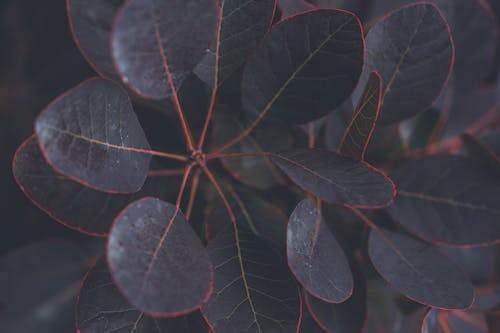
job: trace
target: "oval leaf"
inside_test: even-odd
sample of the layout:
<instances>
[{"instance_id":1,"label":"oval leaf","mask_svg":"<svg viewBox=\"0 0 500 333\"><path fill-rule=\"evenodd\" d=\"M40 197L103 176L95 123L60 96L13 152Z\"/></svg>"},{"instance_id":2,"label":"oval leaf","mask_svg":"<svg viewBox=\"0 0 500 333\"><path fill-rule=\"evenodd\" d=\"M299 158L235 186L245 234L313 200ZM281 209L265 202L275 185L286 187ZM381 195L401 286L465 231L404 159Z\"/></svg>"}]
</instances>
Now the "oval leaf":
<instances>
[{"instance_id":1,"label":"oval leaf","mask_svg":"<svg viewBox=\"0 0 500 333\"><path fill-rule=\"evenodd\" d=\"M314 10L284 20L272 29L261 46L248 61L244 71L242 85L242 102L249 119L253 120L268 114L271 119L291 123L304 123L319 118L335 108L348 98L358 81L363 64L364 48L361 26L359 20L352 13L336 10Z\"/></svg>"},{"instance_id":2,"label":"oval leaf","mask_svg":"<svg viewBox=\"0 0 500 333\"><path fill-rule=\"evenodd\" d=\"M305 190L317 196L327 202L351 206L376 208L385 206L390 204L395 194L394 183L380 171L362 161L355 161L332 152L318 149L295 149L289 151L271 154L271 159L296 183Z\"/></svg>"},{"instance_id":3,"label":"oval leaf","mask_svg":"<svg viewBox=\"0 0 500 333\"><path fill-rule=\"evenodd\" d=\"M372 71L378 71L382 79L382 104L378 124L387 125L400 121L413 116L427 109L439 95L449 76L453 63L454 49L450 31L447 23L442 16L436 6L430 3L415 3L402 8L391 13L376 24L368 33L366 39L366 48L367 52L365 68L361 78L359 87L364 87ZM360 89L355 92L355 100L362 94Z\"/></svg>"},{"instance_id":4,"label":"oval leaf","mask_svg":"<svg viewBox=\"0 0 500 333\"><path fill-rule=\"evenodd\" d=\"M324 222L322 217L312 202L308 200L302 200L291 214L287 229L287 252L288 264L292 272L305 290L323 301L333 303L341 303L351 296L353 289L353 277L346 257L341 247Z\"/></svg>"},{"instance_id":5,"label":"oval leaf","mask_svg":"<svg viewBox=\"0 0 500 333\"><path fill-rule=\"evenodd\" d=\"M17 183L26 196L38 207L55 220L69 228L95 236L106 236L116 215L129 203L147 195L166 196L165 187L167 179L149 178L140 191L132 194L113 194L92 189L72 180L67 177L56 172L45 160L39 146L36 136L32 135L17 150L13 160L13 174Z\"/></svg>"},{"instance_id":6,"label":"oval leaf","mask_svg":"<svg viewBox=\"0 0 500 333\"><path fill-rule=\"evenodd\" d=\"M111 81L102 79L91 79L70 90L51 103L41 114L35 122L35 131L45 157L50 164L59 172L84 185L103 191L129 193L138 191L142 186L146 178L151 157L149 153L150 147L126 93L119 87Z\"/></svg>"},{"instance_id":7,"label":"oval leaf","mask_svg":"<svg viewBox=\"0 0 500 333\"><path fill-rule=\"evenodd\" d=\"M54 219L68 227L87 234L103 236L107 234L114 218L128 203L132 201L133 195L116 195L94 190L84 186L64 176L57 173L48 165L43 156L35 136L31 136L19 147L13 159L13 171L16 182L32 202Z\"/></svg>"},{"instance_id":8,"label":"oval leaf","mask_svg":"<svg viewBox=\"0 0 500 333\"><path fill-rule=\"evenodd\" d=\"M219 41L209 52L197 66L194 71L197 76L211 86L214 82L215 70L217 66L218 82L219 85L244 63L246 59L258 45L270 27L273 18L275 7L275 0L223 0L218 2L221 9L221 20L218 39ZM216 56L218 50L218 65L215 64Z\"/></svg>"},{"instance_id":9,"label":"oval leaf","mask_svg":"<svg viewBox=\"0 0 500 333\"><path fill-rule=\"evenodd\" d=\"M500 239L500 209L498 205L498 194L500 190L500 179L479 164L464 157L447 155L435 155L411 162L401 167L394 172L393 177L398 187L398 194L392 206L387 209L392 218L409 230L424 239L433 242L454 245L476 245L497 243Z\"/></svg>"},{"instance_id":10,"label":"oval leaf","mask_svg":"<svg viewBox=\"0 0 500 333\"><path fill-rule=\"evenodd\" d=\"M159 333L199 333L208 332L208 328L203 318L199 312L180 317L163 319L150 317L132 306L119 291L113 282L106 263L106 259L101 259L96 264L88 273L81 286L76 307L76 312L77 318L76 325L79 333L101 333L105 332L128 333L132 332L137 333L148 333L152 332Z\"/></svg>"},{"instance_id":11,"label":"oval leaf","mask_svg":"<svg viewBox=\"0 0 500 333\"><path fill-rule=\"evenodd\" d=\"M372 72L361 97L353 114L351 120L346 129L337 151L341 154L357 160L363 160L365 152L372 134L375 127L381 104L381 79L377 72Z\"/></svg>"},{"instance_id":12,"label":"oval leaf","mask_svg":"<svg viewBox=\"0 0 500 333\"><path fill-rule=\"evenodd\" d=\"M124 0L67 0L67 6L68 16L72 33L76 43L81 52L89 63L100 75L114 79L119 78L112 61L110 45L112 24L119 7L123 4Z\"/></svg>"},{"instance_id":13,"label":"oval leaf","mask_svg":"<svg viewBox=\"0 0 500 333\"><path fill-rule=\"evenodd\" d=\"M420 303L446 309L466 309L473 303L474 292L470 282L462 270L433 247L427 244L397 233L383 230L383 236L379 235L379 231L371 231L368 243L368 253L375 268L392 286L407 297Z\"/></svg>"},{"instance_id":14,"label":"oval leaf","mask_svg":"<svg viewBox=\"0 0 500 333\"><path fill-rule=\"evenodd\" d=\"M208 249L215 267L214 282L214 292L206 304L202 307L202 312L217 333L247 332L252 333L262 332L277 333L295 333L300 320L300 304L297 286L290 275L286 266L276 254L263 242L249 232L240 230L236 239L233 228L229 227L222 232L209 244Z\"/></svg>"},{"instance_id":15,"label":"oval leaf","mask_svg":"<svg viewBox=\"0 0 500 333\"><path fill-rule=\"evenodd\" d=\"M124 81L138 94L145 97L157 99L167 98L172 95L171 84L177 90L190 73L206 54L206 50L212 40L214 41L218 15L215 1L183 0L171 0L167 1L149 0L132 0L127 2L116 18L112 40L113 55L118 69Z\"/></svg>"},{"instance_id":16,"label":"oval leaf","mask_svg":"<svg viewBox=\"0 0 500 333\"><path fill-rule=\"evenodd\" d=\"M117 285L126 298L135 306L146 313L157 316L176 316L192 311L206 301L211 292L212 268L209 256L198 237L188 223L181 212L173 205L154 198L145 198L131 204L117 217L111 230L108 242L108 258L111 272Z\"/></svg>"}]
</instances>

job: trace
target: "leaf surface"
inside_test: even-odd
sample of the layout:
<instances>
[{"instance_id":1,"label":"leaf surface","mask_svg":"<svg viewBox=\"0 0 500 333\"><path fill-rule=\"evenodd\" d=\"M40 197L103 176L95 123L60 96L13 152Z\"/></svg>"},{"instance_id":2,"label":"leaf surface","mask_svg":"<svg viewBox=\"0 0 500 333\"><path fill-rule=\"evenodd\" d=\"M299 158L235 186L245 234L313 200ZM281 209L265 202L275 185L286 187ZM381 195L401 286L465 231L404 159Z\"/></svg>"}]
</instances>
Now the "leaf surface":
<instances>
[{"instance_id":1,"label":"leaf surface","mask_svg":"<svg viewBox=\"0 0 500 333\"><path fill-rule=\"evenodd\" d=\"M163 182L158 182L158 179L147 181L141 191L133 194L112 194L92 189L72 180L68 177L58 174L45 160L39 146L36 136L31 136L18 149L13 160L13 172L15 180L28 198L37 206L54 219L68 227L78 231L96 236L106 236L115 217L127 204L147 194L159 195L163 191L158 188L164 186Z\"/></svg>"},{"instance_id":2,"label":"leaf surface","mask_svg":"<svg viewBox=\"0 0 500 333\"><path fill-rule=\"evenodd\" d=\"M500 237L500 210L498 206L498 194L500 190L500 179L476 162L461 156L441 155L436 155L423 158L406 164L396 170L392 176L398 188L398 193L392 206L387 209L392 218L413 233L428 241L453 245L470 245L491 244L499 241Z\"/></svg>"},{"instance_id":3,"label":"leaf surface","mask_svg":"<svg viewBox=\"0 0 500 333\"><path fill-rule=\"evenodd\" d=\"M291 270L304 289L316 297L326 302L335 303L341 303L351 296L353 289L353 277L346 257L343 250L324 222L320 212L316 208L310 200L302 200L291 214L287 229L287 252L288 264Z\"/></svg>"},{"instance_id":4,"label":"leaf surface","mask_svg":"<svg viewBox=\"0 0 500 333\"><path fill-rule=\"evenodd\" d=\"M83 55L93 68L102 76L117 80L119 77L114 67L112 59L110 45L112 25L115 16L119 8L124 2L124 0L67 0L67 7L71 30L76 43Z\"/></svg>"},{"instance_id":5,"label":"leaf surface","mask_svg":"<svg viewBox=\"0 0 500 333\"><path fill-rule=\"evenodd\" d=\"M112 39L112 46L113 54L117 67L124 82L128 84L135 92L144 97L156 99L163 99L172 95L170 82L177 90L189 74L203 58L210 43L214 40L218 16L216 5L214 1L183 0L171 0L167 1L153 0L132 0L127 2L116 18Z\"/></svg>"},{"instance_id":6,"label":"leaf surface","mask_svg":"<svg viewBox=\"0 0 500 333\"><path fill-rule=\"evenodd\" d=\"M368 251L371 261L378 272L397 290L407 297L420 303L446 309L466 309L472 304L474 296L472 285L462 270L451 261L441 254L432 246L400 234L389 231L383 231L383 237L376 231L372 231L369 236Z\"/></svg>"},{"instance_id":7,"label":"leaf surface","mask_svg":"<svg viewBox=\"0 0 500 333\"><path fill-rule=\"evenodd\" d=\"M377 72L372 72L361 97L352 116L351 120L346 129L344 135L338 148L339 153L357 160L363 160L369 141L375 127L381 103L381 79Z\"/></svg>"},{"instance_id":8,"label":"leaf surface","mask_svg":"<svg viewBox=\"0 0 500 333\"><path fill-rule=\"evenodd\" d=\"M19 332L28 333L42 333L69 332L74 331L73 314L74 305L80 281L86 270L88 263L81 248L72 242L60 240L50 240L35 243L22 247L0 257L0 323L2 332L11 333Z\"/></svg>"},{"instance_id":9,"label":"leaf surface","mask_svg":"<svg viewBox=\"0 0 500 333\"><path fill-rule=\"evenodd\" d=\"M258 45L270 27L273 17L275 9L275 0L220 0L220 7L222 16L219 34L219 43L212 47L195 69L195 73L205 82L210 86L214 83L215 69L216 52L218 52L218 67L217 69L219 85L244 63L246 59Z\"/></svg>"},{"instance_id":10,"label":"leaf surface","mask_svg":"<svg viewBox=\"0 0 500 333\"><path fill-rule=\"evenodd\" d=\"M179 210L173 205L151 197L147 197L130 204L116 219L110 232L107 254L111 273L120 290L129 301L140 310L155 316L177 316L192 311L206 301L211 292L212 268L209 256L198 237Z\"/></svg>"},{"instance_id":11,"label":"leaf surface","mask_svg":"<svg viewBox=\"0 0 500 333\"><path fill-rule=\"evenodd\" d=\"M146 178L151 156L149 152L150 148L145 135L135 114L127 94L119 87L111 81L102 79L90 79L65 93L46 107L36 120L35 125L35 131L43 153L47 161L59 172L84 185L103 191L126 193L135 192L141 188Z\"/></svg>"},{"instance_id":12,"label":"leaf surface","mask_svg":"<svg viewBox=\"0 0 500 333\"><path fill-rule=\"evenodd\" d=\"M272 251L264 242L247 231L241 229L237 232L240 237L236 238L232 227L228 227L209 244L208 249L215 267L214 282L214 292L202 309L203 314L218 333L246 332L271 333L295 333L299 324L300 312L300 306L298 288L281 258Z\"/></svg>"},{"instance_id":13,"label":"leaf surface","mask_svg":"<svg viewBox=\"0 0 500 333\"><path fill-rule=\"evenodd\" d=\"M435 5L428 3L415 3L392 12L377 23L368 33L366 39L366 47L367 53L365 67L358 87L364 87L372 71L376 70L382 78L382 103L379 120L379 124L388 125L411 117L427 109L439 95L444 85L447 81L453 64L454 48L448 25ZM361 88L354 92L354 100L358 99L362 93Z\"/></svg>"},{"instance_id":14,"label":"leaf surface","mask_svg":"<svg viewBox=\"0 0 500 333\"><path fill-rule=\"evenodd\" d=\"M101 333L105 332L124 333L199 333L208 332L208 327L203 318L199 312L195 312L191 314L174 318L154 318L147 315L137 309L128 302L115 285L109 272L105 259L101 259L96 264L89 272L85 278L81 286L76 307L77 320L76 324L79 333Z\"/></svg>"},{"instance_id":15,"label":"leaf surface","mask_svg":"<svg viewBox=\"0 0 500 333\"><path fill-rule=\"evenodd\" d=\"M248 118L253 121L266 115L272 120L295 124L299 124L320 118L339 105L348 98L358 81L363 63L364 47L360 23L354 14L336 10L315 10L300 14L284 20L274 26L261 45L250 58L245 67L242 84L242 102Z\"/></svg>"},{"instance_id":16,"label":"leaf surface","mask_svg":"<svg viewBox=\"0 0 500 333\"><path fill-rule=\"evenodd\" d=\"M294 182L305 190L312 193L327 202L351 206L368 207L376 208L385 206L391 203L395 193L394 184L384 174L363 161L355 161L332 152L318 149L295 149L288 151L270 154L271 158Z\"/></svg>"}]
</instances>

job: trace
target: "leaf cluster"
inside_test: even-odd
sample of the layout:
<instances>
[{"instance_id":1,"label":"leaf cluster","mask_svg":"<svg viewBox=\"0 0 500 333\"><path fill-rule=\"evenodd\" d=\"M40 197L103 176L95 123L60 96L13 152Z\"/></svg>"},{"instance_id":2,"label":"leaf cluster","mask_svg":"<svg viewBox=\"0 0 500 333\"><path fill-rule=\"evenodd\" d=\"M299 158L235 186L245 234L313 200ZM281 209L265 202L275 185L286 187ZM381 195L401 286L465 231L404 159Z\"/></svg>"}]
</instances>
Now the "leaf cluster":
<instances>
[{"instance_id":1,"label":"leaf cluster","mask_svg":"<svg viewBox=\"0 0 500 333\"><path fill-rule=\"evenodd\" d=\"M423 332L460 332L461 325L475 323L488 330L487 312L500 304L498 293L480 291L458 252L482 246L492 251L500 241L499 95L480 86L493 61L498 36L496 22L485 2L477 0L435 0L423 2L375 0L370 11L364 1L240 0L125 0L66 0L74 40L97 74L56 98L36 118L34 134L20 146L13 160L13 175L28 198L57 221L81 233L106 238L105 258L98 259L81 284L77 307L77 330L82 333L127 332L260 332L363 332L374 281L381 277L392 289L380 287L376 302L391 304L404 320L404 333L423 327ZM142 113L160 112L164 121L179 124L178 142L162 143L165 133L152 133L140 123ZM398 333L376 314L368 317L368 327ZM489 287L499 287L488 278Z\"/></svg>"}]
</instances>

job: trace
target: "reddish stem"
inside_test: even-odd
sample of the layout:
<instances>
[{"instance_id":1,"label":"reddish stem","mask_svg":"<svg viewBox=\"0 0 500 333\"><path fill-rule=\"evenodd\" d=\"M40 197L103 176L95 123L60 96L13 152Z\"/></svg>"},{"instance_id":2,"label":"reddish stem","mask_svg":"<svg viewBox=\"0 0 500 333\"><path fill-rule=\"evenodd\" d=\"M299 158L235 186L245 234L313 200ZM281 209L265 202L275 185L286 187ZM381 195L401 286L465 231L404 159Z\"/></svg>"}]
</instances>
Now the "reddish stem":
<instances>
[{"instance_id":1,"label":"reddish stem","mask_svg":"<svg viewBox=\"0 0 500 333\"><path fill-rule=\"evenodd\" d=\"M243 265L240 242L238 229L235 215L225 195L220 186L211 172L206 166L202 166L203 170L218 193L225 206L233 226L236 247L237 249L237 255L239 263L239 267L242 275L242 279L245 287L246 296L249 302L251 310L254 315L254 319L256 320L255 315L257 312L254 307L252 299L250 296L250 288L248 287L248 283L245 270ZM260 325L258 327L259 331L261 331Z\"/></svg>"},{"instance_id":2,"label":"reddish stem","mask_svg":"<svg viewBox=\"0 0 500 333\"><path fill-rule=\"evenodd\" d=\"M179 176L184 174L185 168L177 168L173 169L166 169L152 170L148 171L148 176L151 177L170 176Z\"/></svg>"},{"instance_id":3,"label":"reddish stem","mask_svg":"<svg viewBox=\"0 0 500 333\"><path fill-rule=\"evenodd\" d=\"M155 35L158 46L159 47L164 69L172 95L171 98L174 105L180 121L184 134L186 141L186 145L189 152L194 150L192 135L190 131L181 106L179 100L169 67L162 40L157 23L156 17L153 22L155 30Z\"/></svg>"},{"instance_id":4,"label":"reddish stem","mask_svg":"<svg viewBox=\"0 0 500 333\"><path fill-rule=\"evenodd\" d=\"M217 153L213 153L206 155L206 160L219 159L229 158L244 157L263 157L268 156L273 154L269 152L253 152L237 153L223 154L219 153L215 152Z\"/></svg>"},{"instance_id":5,"label":"reddish stem","mask_svg":"<svg viewBox=\"0 0 500 333\"><path fill-rule=\"evenodd\" d=\"M182 198L192 166L193 165L187 165L185 169L182 181L180 187L178 195L176 201L175 210L172 216L169 220L165 229L152 255L151 261L149 262L147 270L145 274L144 281L146 281L152 270L154 263L156 260L160 250L161 249L172 226L180 210L180 206ZM144 287L144 284L141 288L141 292Z\"/></svg>"},{"instance_id":6,"label":"reddish stem","mask_svg":"<svg viewBox=\"0 0 500 333\"><path fill-rule=\"evenodd\" d=\"M189 159L185 156L180 155L156 151L142 151L145 153L149 153L154 156L164 157L165 158L172 159L180 161L186 161ZM136 150L139 152L142 152L140 151Z\"/></svg>"},{"instance_id":7,"label":"reddish stem","mask_svg":"<svg viewBox=\"0 0 500 333\"><path fill-rule=\"evenodd\" d=\"M315 127L314 122L310 122L308 125L308 146L311 150L312 149L315 147Z\"/></svg>"},{"instance_id":8,"label":"reddish stem","mask_svg":"<svg viewBox=\"0 0 500 333\"><path fill-rule=\"evenodd\" d=\"M190 194L188 203L185 216L187 220L189 220L191 215L195 200L198 189L201 169L197 169L193 177L190 190Z\"/></svg>"},{"instance_id":9,"label":"reddish stem","mask_svg":"<svg viewBox=\"0 0 500 333\"><path fill-rule=\"evenodd\" d=\"M218 11L219 19L216 34L215 56L214 73L214 79L209 107L201 135L198 144L198 150L202 152L203 145L207 135L208 127L212 117L215 104L218 87L219 63L220 36L222 21L222 4Z\"/></svg>"}]
</instances>

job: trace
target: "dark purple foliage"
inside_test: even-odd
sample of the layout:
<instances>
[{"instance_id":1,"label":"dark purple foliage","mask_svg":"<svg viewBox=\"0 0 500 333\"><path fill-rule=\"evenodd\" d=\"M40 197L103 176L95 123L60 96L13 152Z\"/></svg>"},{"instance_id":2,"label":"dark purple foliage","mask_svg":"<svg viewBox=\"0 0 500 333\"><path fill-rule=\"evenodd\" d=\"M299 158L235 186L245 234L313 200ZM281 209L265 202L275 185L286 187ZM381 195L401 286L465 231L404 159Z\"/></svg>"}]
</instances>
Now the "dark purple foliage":
<instances>
[{"instance_id":1,"label":"dark purple foliage","mask_svg":"<svg viewBox=\"0 0 500 333\"><path fill-rule=\"evenodd\" d=\"M108 259L111 273L119 288L131 303L149 314L174 316L183 313L189 312L203 304L211 292L212 266L207 252L193 230L177 207L157 199L148 197L135 202L126 207L117 217L110 232L108 243Z\"/></svg>"},{"instance_id":2,"label":"dark purple foliage","mask_svg":"<svg viewBox=\"0 0 500 333\"><path fill-rule=\"evenodd\" d=\"M242 102L248 118L252 121L266 115L269 119L290 123L304 123L319 118L335 108L348 98L358 81L363 64L364 48L360 23L356 16L350 13L336 10L316 10L288 18L275 25L245 66L242 82Z\"/></svg>"},{"instance_id":3,"label":"dark purple foliage","mask_svg":"<svg viewBox=\"0 0 500 333\"><path fill-rule=\"evenodd\" d=\"M433 246L394 232L377 230L370 233L368 248L371 261L377 270L393 287L405 295L418 302L446 309L466 309L472 304L474 296L472 285L462 270L451 261L439 253Z\"/></svg>"},{"instance_id":4,"label":"dark purple foliage","mask_svg":"<svg viewBox=\"0 0 500 333\"><path fill-rule=\"evenodd\" d=\"M20 146L13 160L13 176L26 196L53 219L87 235L108 237L104 258L98 261L82 282L76 310L76 329L82 333L127 332L225 333L416 332L460 332L473 322L495 333L491 313L498 308L499 271L495 261L500 240L499 109L493 59L498 25L483 0L385 1L298 0L284 1L262 0L67 0L67 9L73 36L80 51L101 77L88 79L55 99L35 120L35 133ZM0 258L0 330L9 332L59 332L63 326L36 317L39 303L47 298L55 311L75 295L82 274L102 253L86 259L65 243L39 248L37 255L11 253ZM16 280L16 260L29 263L30 273L40 281ZM32 300L16 299L20 287L32 292ZM58 303L60 289L71 291ZM380 289L381 276L391 286ZM74 259L74 270L65 268Z\"/></svg>"},{"instance_id":5,"label":"dark purple foliage","mask_svg":"<svg viewBox=\"0 0 500 333\"><path fill-rule=\"evenodd\" d=\"M437 7L429 3L418 3L401 8L383 18L370 29L366 38L366 60L360 87L368 80L371 71L376 70L382 78L382 103L379 121L380 125L388 125L411 117L427 109L439 95L450 74L453 65L454 49L450 31L447 23ZM353 96L360 96L361 91L357 90Z\"/></svg>"},{"instance_id":6,"label":"dark purple foliage","mask_svg":"<svg viewBox=\"0 0 500 333\"><path fill-rule=\"evenodd\" d=\"M307 191L328 202L342 205L372 208L383 207L391 203L395 193L394 184L380 171L361 161L355 161L332 152L316 149L312 150L300 149L271 154L271 159L297 184Z\"/></svg>"},{"instance_id":7,"label":"dark purple foliage","mask_svg":"<svg viewBox=\"0 0 500 333\"><path fill-rule=\"evenodd\" d=\"M111 81L97 78L87 81L67 92L50 104L38 117L35 124L35 131L42 151L48 162L59 172L87 186L103 191L129 193L139 191L146 178L151 156L148 152L150 148L144 133L136 116L126 92Z\"/></svg>"},{"instance_id":8,"label":"dark purple foliage","mask_svg":"<svg viewBox=\"0 0 500 333\"><path fill-rule=\"evenodd\" d=\"M308 293L326 302L335 303L341 303L351 296L353 288L353 279L346 256L334 236L328 229L320 213L311 201L305 200L300 202L291 215L287 230L287 255L289 267L299 282Z\"/></svg>"},{"instance_id":9,"label":"dark purple foliage","mask_svg":"<svg viewBox=\"0 0 500 333\"><path fill-rule=\"evenodd\" d=\"M174 318L155 318L147 315L130 304L115 285L109 272L105 258L98 261L93 268L89 271L82 284L78 297L76 312L77 321L76 325L79 333L99 333L108 331L124 333L126 332L147 333L151 332L164 333L206 333L210 330L199 312L195 312L191 314Z\"/></svg>"}]
</instances>

